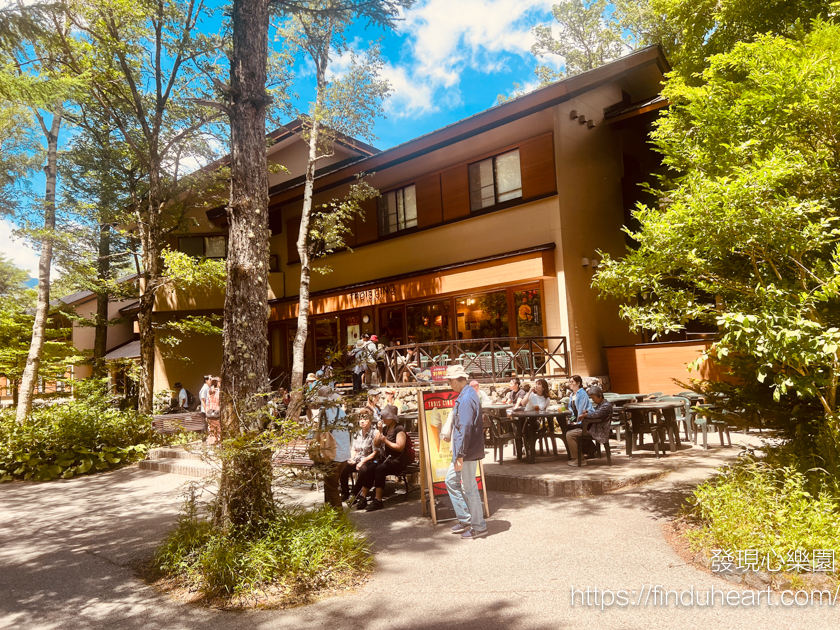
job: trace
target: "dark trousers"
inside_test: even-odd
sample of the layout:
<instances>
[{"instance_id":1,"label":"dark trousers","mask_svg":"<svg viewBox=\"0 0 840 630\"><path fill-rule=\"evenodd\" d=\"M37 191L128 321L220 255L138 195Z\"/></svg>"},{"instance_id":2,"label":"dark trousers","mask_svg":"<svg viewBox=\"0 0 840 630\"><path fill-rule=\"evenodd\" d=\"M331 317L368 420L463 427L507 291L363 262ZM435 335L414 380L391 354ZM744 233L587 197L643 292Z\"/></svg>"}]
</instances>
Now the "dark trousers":
<instances>
[{"instance_id":1,"label":"dark trousers","mask_svg":"<svg viewBox=\"0 0 840 630\"><path fill-rule=\"evenodd\" d=\"M360 465L356 466L357 478L351 490L351 495L358 495L363 487L370 489L371 485L365 485L365 482L369 479L373 479L374 472L377 465L376 460L370 460Z\"/></svg>"},{"instance_id":2,"label":"dark trousers","mask_svg":"<svg viewBox=\"0 0 840 630\"><path fill-rule=\"evenodd\" d=\"M363 374L354 372L352 373L353 393L357 393L361 392L362 388L362 378Z\"/></svg>"},{"instance_id":3,"label":"dark trousers","mask_svg":"<svg viewBox=\"0 0 840 630\"><path fill-rule=\"evenodd\" d=\"M347 461L341 462L333 462L331 468L323 475L324 486L325 504L340 508L343 506L339 492L339 482L344 470L347 466Z\"/></svg>"},{"instance_id":4,"label":"dark trousers","mask_svg":"<svg viewBox=\"0 0 840 630\"><path fill-rule=\"evenodd\" d=\"M357 463L349 463L349 461L341 473L340 480L341 494L344 496L350 494L349 482L351 474L359 471L359 467ZM371 462L366 462L367 464Z\"/></svg>"},{"instance_id":5,"label":"dark trousers","mask_svg":"<svg viewBox=\"0 0 840 630\"><path fill-rule=\"evenodd\" d=\"M374 487L377 488L384 488L386 477L390 475L397 475L402 473L405 469L406 465L398 460L390 459L386 459L386 461L366 469L359 474L359 481L357 485L361 482L361 487L368 488Z\"/></svg>"}]
</instances>

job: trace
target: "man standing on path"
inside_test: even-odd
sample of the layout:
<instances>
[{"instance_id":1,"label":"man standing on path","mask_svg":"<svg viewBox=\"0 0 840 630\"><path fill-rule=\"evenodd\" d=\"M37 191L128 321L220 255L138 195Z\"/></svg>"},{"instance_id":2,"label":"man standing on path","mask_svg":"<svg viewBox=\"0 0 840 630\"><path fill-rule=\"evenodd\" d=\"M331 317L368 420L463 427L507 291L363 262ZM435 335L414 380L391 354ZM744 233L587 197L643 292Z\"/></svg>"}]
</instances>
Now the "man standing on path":
<instances>
[{"instance_id":1,"label":"man standing on path","mask_svg":"<svg viewBox=\"0 0 840 630\"><path fill-rule=\"evenodd\" d=\"M447 368L446 377L451 388L459 394L453 412L452 452L453 458L446 476L445 483L459 523L452 527L452 533L459 534L466 540L478 538L487 535L487 528L483 513L483 507L476 480L478 461L484 458L484 432L479 398L475 390L468 386L468 376L462 365L455 365Z\"/></svg>"},{"instance_id":2,"label":"man standing on path","mask_svg":"<svg viewBox=\"0 0 840 630\"><path fill-rule=\"evenodd\" d=\"M199 392L200 409L202 413L207 413L207 400L209 393L210 387L210 383L212 379L212 375L204 375L204 383Z\"/></svg>"}]
</instances>

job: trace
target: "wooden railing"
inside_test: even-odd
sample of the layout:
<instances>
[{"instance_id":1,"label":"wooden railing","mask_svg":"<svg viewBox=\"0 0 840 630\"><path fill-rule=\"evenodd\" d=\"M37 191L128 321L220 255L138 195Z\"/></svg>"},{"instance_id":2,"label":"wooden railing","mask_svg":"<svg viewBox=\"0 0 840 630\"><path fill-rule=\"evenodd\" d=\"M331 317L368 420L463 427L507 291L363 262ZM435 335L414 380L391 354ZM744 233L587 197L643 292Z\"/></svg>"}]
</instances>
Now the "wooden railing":
<instances>
[{"instance_id":1,"label":"wooden railing","mask_svg":"<svg viewBox=\"0 0 840 630\"><path fill-rule=\"evenodd\" d=\"M566 377L570 375L567 338L559 337L507 337L430 342L392 346L385 349L386 383L397 383L430 380L432 366L446 367L457 364L462 365L471 378L483 382L498 382L515 376L540 377Z\"/></svg>"}]
</instances>

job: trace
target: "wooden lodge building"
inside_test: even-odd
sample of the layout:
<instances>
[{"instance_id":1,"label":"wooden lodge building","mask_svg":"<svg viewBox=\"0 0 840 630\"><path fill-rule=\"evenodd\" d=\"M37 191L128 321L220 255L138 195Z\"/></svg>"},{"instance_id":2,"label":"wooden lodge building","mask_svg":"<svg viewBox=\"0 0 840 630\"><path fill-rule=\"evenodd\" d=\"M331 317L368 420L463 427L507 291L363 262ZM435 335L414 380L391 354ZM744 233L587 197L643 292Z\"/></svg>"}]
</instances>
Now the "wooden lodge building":
<instances>
[{"instance_id":1,"label":"wooden lodge building","mask_svg":"<svg viewBox=\"0 0 840 630\"><path fill-rule=\"evenodd\" d=\"M454 340L467 345L474 339L505 339L511 348L522 347L522 338L546 337L564 341L557 360L547 375L608 375L607 347L633 346L641 341L618 316L618 303L600 298L590 284L601 250L620 257L628 247L622 230L642 192L638 185L661 165L648 143L650 124L665 103L659 94L668 63L658 48L646 48L591 71L560 81L383 152L350 138L338 143L334 156L318 164L314 204L343 197L361 171L382 196L365 203L363 220L357 220L347 241L352 251L337 252L322 261L333 270L327 274L313 273L309 340L306 351L306 371L317 370L327 349L355 343L363 332L377 334L385 345L436 344ZM296 328L299 261L295 246L302 204L307 148L294 122L273 135L268 160L285 166L289 173L269 173L271 230L269 360L274 378L291 371L291 344ZM222 362L221 341L195 336L177 346L189 363L156 355L155 390L169 388L177 380L197 390L205 372L218 373ZM224 257L226 250L225 208L191 211L195 226L172 241L172 246L195 256ZM156 317L160 322L193 314L220 313L224 305L221 293L171 291L157 296Z\"/></svg>"}]
</instances>

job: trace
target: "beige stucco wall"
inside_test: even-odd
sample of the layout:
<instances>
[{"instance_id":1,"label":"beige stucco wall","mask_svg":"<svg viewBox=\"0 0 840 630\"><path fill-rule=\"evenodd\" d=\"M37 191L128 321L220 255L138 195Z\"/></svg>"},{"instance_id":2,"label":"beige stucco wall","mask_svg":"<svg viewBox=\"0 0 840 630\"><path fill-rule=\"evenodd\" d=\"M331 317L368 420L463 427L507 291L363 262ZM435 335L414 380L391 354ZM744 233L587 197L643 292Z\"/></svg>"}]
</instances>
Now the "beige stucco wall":
<instances>
[{"instance_id":1,"label":"beige stucco wall","mask_svg":"<svg viewBox=\"0 0 840 630\"><path fill-rule=\"evenodd\" d=\"M624 222L621 184L622 168L621 147L617 133L604 122L603 109L621 100L619 86L604 86L554 108L556 162L559 196L559 226L561 247L558 251L558 286L560 310L567 314L572 370L583 375L605 375L608 371L604 346L636 344L641 338L630 333L626 323L618 318L618 303L613 300L598 299L598 292L590 286L594 273L593 266L583 267L582 258L598 259L598 249L619 257L626 252L625 241L621 228ZM569 118L572 109L595 121L594 129Z\"/></svg>"},{"instance_id":2,"label":"beige stucco wall","mask_svg":"<svg viewBox=\"0 0 840 630\"><path fill-rule=\"evenodd\" d=\"M73 346L89 356L94 346L95 334L95 328L91 326L85 326L74 320L72 327ZM125 321L108 328L106 349L108 351L133 339L134 335L133 322ZM96 311L97 299L93 298L74 307L77 315L92 321ZM109 305L108 315L109 319L116 319L121 317L119 310L135 300L111 301ZM81 379L89 377L93 372L90 365L78 365L73 368L74 379Z\"/></svg>"},{"instance_id":3,"label":"beige stucco wall","mask_svg":"<svg viewBox=\"0 0 840 630\"><path fill-rule=\"evenodd\" d=\"M170 389L175 382L179 381L196 395L203 383L203 374L219 375L222 363L222 341L221 336L192 335L185 338L173 349L164 350L160 344L156 345L154 372L154 390ZM163 314L154 316L157 323L171 319L170 315ZM184 315L197 313L182 313Z\"/></svg>"}]
</instances>

